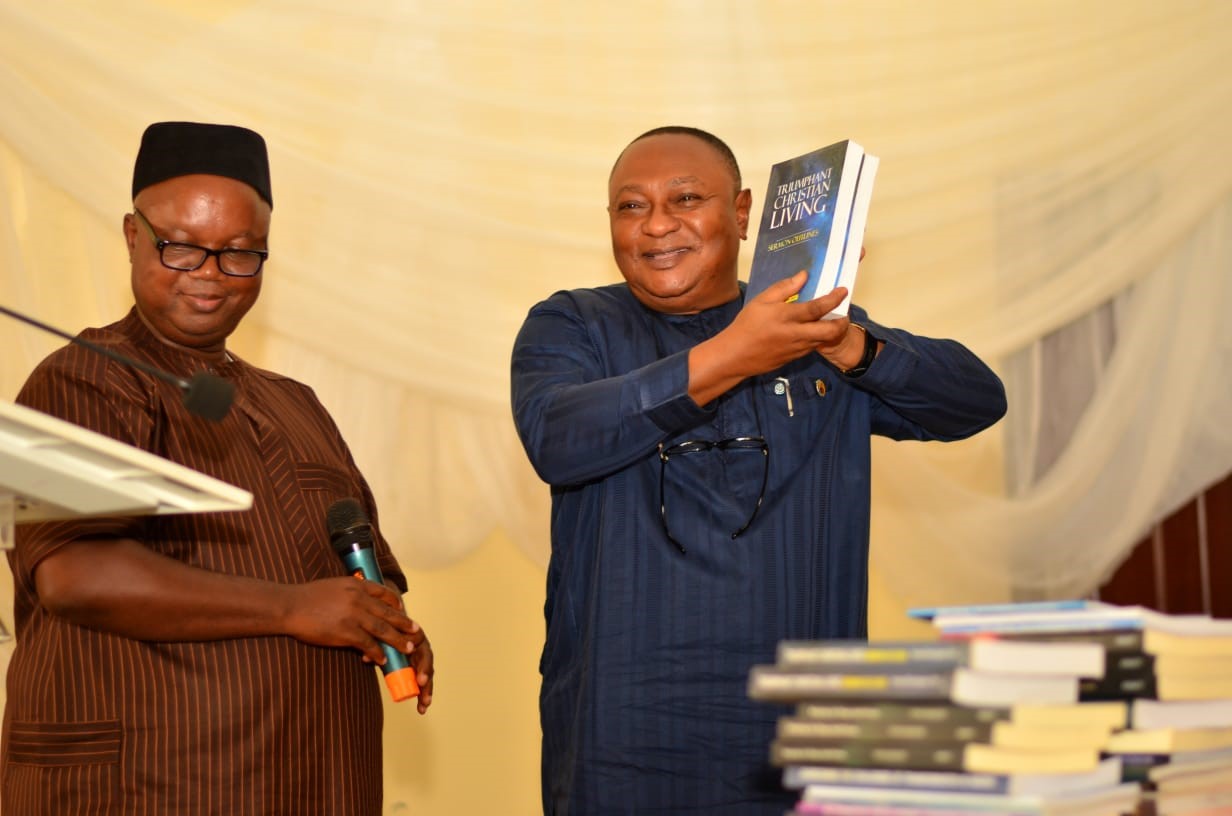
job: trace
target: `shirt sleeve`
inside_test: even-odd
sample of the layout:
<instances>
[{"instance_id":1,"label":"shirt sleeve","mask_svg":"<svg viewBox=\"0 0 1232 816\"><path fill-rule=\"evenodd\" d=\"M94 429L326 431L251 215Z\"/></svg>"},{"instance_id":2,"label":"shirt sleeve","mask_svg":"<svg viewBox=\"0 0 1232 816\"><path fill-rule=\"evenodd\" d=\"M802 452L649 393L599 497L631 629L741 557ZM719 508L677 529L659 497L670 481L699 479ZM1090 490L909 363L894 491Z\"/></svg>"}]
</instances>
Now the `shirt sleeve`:
<instances>
[{"instance_id":1,"label":"shirt sleeve","mask_svg":"<svg viewBox=\"0 0 1232 816\"><path fill-rule=\"evenodd\" d=\"M885 327L871 321L863 310L852 306L852 320L865 326L870 335L885 344L865 374L847 381L873 396L871 414L872 432L892 438L950 441L966 438L992 425L1006 413L1007 405L1004 387L998 376L972 352L956 341L921 337L902 330Z\"/></svg>"},{"instance_id":2,"label":"shirt sleeve","mask_svg":"<svg viewBox=\"0 0 1232 816\"><path fill-rule=\"evenodd\" d=\"M104 360L92 360L79 354L72 347L47 359L31 375L17 397L18 403L139 448L147 448L151 424L135 383ZM10 558L15 579L32 588L34 568L44 559L72 541L90 538L139 538L145 525L141 519L132 517L70 518L69 519L20 525L17 529L15 549Z\"/></svg>"},{"instance_id":3,"label":"shirt sleeve","mask_svg":"<svg viewBox=\"0 0 1232 816\"><path fill-rule=\"evenodd\" d=\"M643 457L674 430L691 425L711 415L688 395L688 350L675 353L626 372L612 373L603 349L588 330L585 319L566 295L557 295L532 309L515 342L512 358L512 400L515 424L532 465L543 480L555 486L576 485L604 477Z\"/></svg>"}]
</instances>

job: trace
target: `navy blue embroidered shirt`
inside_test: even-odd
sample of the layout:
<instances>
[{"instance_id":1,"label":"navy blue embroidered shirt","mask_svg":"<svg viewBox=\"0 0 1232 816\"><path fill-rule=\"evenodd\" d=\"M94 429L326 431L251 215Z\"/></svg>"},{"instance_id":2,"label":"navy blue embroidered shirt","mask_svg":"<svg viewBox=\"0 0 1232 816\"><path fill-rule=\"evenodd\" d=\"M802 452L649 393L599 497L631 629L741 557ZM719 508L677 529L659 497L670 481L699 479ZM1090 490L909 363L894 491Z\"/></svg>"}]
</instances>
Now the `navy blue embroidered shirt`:
<instances>
[{"instance_id":1,"label":"navy blue embroidered shirt","mask_svg":"<svg viewBox=\"0 0 1232 816\"><path fill-rule=\"evenodd\" d=\"M541 660L542 779L545 814L780 814L793 803L767 759L775 721L783 710L747 699L749 667L773 661L778 640L866 636L871 433L898 439L951 440L968 436L996 422L1007 408L1002 383L980 360L957 342L924 338L873 323L859 306L850 315L885 345L871 367L858 380L845 377L815 353L745 382L708 406L698 406L688 394L688 349L723 330L741 309L742 299L693 315L666 315L647 309L622 284L557 293L532 309L516 340L511 363L514 420L530 460L552 491L551 548L545 609L546 641ZM714 448L660 461L658 445L760 436L770 451L764 500L748 530L733 538L756 504L764 472L757 448ZM660 474L668 529L684 551L667 538L660 515Z\"/></svg>"}]
</instances>

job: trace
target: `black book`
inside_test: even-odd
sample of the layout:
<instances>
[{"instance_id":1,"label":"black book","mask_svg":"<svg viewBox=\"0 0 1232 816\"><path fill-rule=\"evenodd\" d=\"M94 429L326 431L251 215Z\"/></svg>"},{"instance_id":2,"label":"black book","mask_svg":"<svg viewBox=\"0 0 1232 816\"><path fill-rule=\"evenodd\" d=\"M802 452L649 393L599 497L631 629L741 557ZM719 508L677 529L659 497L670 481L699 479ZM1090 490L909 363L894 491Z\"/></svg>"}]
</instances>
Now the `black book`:
<instances>
[{"instance_id":1,"label":"black book","mask_svg":"<svg viewBox=\"0 0 1232 816\"><path fill-rule=\"evenodd\" d=\"M1106 654L1144 653L1144 632L1140 629L1102 629L1049 632L1010 632L996 634L999 639L1050 642L1074 642L1097 643L1103 646Z\"/></svg>"},{"instance_id":2,"label":"black book","mask_svg":"<svg viewBox=\"0 0 1232 816\"><path fill-rule=\"evenodd\" d=\"M926 792L931 791L944 791L1021 796L1055 795L1069 792L1114 787L1121 779L1121 760L1115 756L1101 760L1096 769L1088 772L991 774L965 771L948 771L803 765L793 765L783 768L783 786L790 790L802 790L811 785L841 785L859 788Z\"/></svg>"},{"instance_id":3,"label":"black book","mask_svg":"<svg viewBox=\"0 0 1232 816\"><path fill-rule=\"evenodd\" d=\"M828 740L790 740L777 738L771 742L770 760L775 766L812 765L843 767L888 768L1009 774L1016 773L1059 773L1091 771L1099 766L1100 752L1094 748L1068 748L1045 751L1017 749L985 744L950 741L930 741L906 743L876 741Z\"/></svg>"},{"instance_id":4,"label":"black book","mask_svg":"<svg viewBox=\"0 0 1232 816\"><path fill-rule=\"evenodd\" d=\"M1150 699L1163 700L1215 700L1232 698L1232 661L1228 657L1179 654L1167 654L1155 655L1125 652L1118 655L1118 659L1110 663L1103 678L1096 679L1084 678L1079 682L1080 700Z\"/></svg>"},{"instance_id":5,"label":"black book","mask_svg":"<svg viewBox=\"0 0 1232 816\"><path fill-rule=\"evenodd\" d=\"M869 666L840 668L764 665L756 665L750 671L748 694L754 700L785 702L800 702L812 700L880 699L945 701L975 706L1007 706L1022 702L1055 703L1077 702L1078 696L1078 677L1065 675L1030 675L995 673L964 668L910 670Z\"/></svg>"},{"instance_id":6,"label":"black book","mask_svg":"<svg viewBox=\"0 0 1232 816\"><path fill-rule=\"evenodd\" d=\"M872 700L862 701L851 700L832 702L808 702L799 704L796 708L797 718L856 723L875 722L889 724L944 724L952 726L975 725L1010 719L1012 714L1012 709L1005 707L966 706L943 703L931 703L909 704Z\"/></svg>"},{"instance_id":7,"label":"black book","mask_svg":"<svg viewBox=\"0 0 1232 816\"><path fill-rule=\"evenodd\" d=\"M798 704L795 710L795 718L842 723L869 723L915 725L938 725L954 728L965 726L981 726L1000 721L1008 721L1022 726L1042 728L1103 728L1109 730L1124 728L1127 724L1127 704L1121 700L1053 704L1021 703L1010 706L970 706L938 702L909 703L880 700L842 700L838 701L811 701Z\"/></svg>"}]
</instances>

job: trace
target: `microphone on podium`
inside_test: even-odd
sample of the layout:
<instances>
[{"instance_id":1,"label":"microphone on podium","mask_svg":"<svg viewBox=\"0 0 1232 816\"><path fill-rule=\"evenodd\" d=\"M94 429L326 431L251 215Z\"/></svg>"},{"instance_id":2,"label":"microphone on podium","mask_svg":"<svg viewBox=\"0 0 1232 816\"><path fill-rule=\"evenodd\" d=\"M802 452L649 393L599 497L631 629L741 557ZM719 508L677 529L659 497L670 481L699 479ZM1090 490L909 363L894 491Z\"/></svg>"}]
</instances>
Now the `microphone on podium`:
<instances>
[{"instance_id":1,"label":"microphone on podium","mask_svg":"<svg viewBox=\"0 0 1232 816\"><path fill-rule=\"evenodd\" d=\"M327 512L327 523L332 546L352 576L383 584L383 577L375 557L371 525L366 513L358 501L353 498L344 498L331 505ZM380 667L393 699L399 702L418 695L420 691L415 670L410 664L409 657L383 641L381 647L387 661Z\"/></svg>"},{"instance_id":2,"label":"microphone on podium","mask_svg":"<svg viewBox=\"0 0 1232 816\"><path fill-rule=\"evenodd\" d=\"M43 323L35 319L0 305L0 312L28 324L53 334L169 383L178 386L182 393L182 401L186 409L197 416L213 421L219 421L226 416L234 399L235 389L234 384L220 377L201 371L194 373L190 379L185 379Z\"/></svg>"}]
</instances>

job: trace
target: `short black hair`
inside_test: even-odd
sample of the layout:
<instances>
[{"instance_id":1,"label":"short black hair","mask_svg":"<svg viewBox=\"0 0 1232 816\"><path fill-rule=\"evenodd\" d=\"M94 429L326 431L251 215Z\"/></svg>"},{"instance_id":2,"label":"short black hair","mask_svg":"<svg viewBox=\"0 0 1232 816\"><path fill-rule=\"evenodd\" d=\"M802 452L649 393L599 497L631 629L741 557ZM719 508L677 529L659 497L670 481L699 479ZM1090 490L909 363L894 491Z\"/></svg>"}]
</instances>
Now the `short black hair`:
<instances>
[{"instance_id":1,"label":"short black hair","mask_svg":"<svg viewBox=\"0 0 1232 816\"><path fill-rule=\"evenodd\" d=\"M668 125L654 128L641 134L631 141L621 153L613 165L612 174L627 148L639 141L656 135L685 135L701 140L715 149L728 167L733 176L736 192L742 188L741 173L734 153L724 141L710 132L695 127L676 125Z\"/></svg>"}]
</instances>

